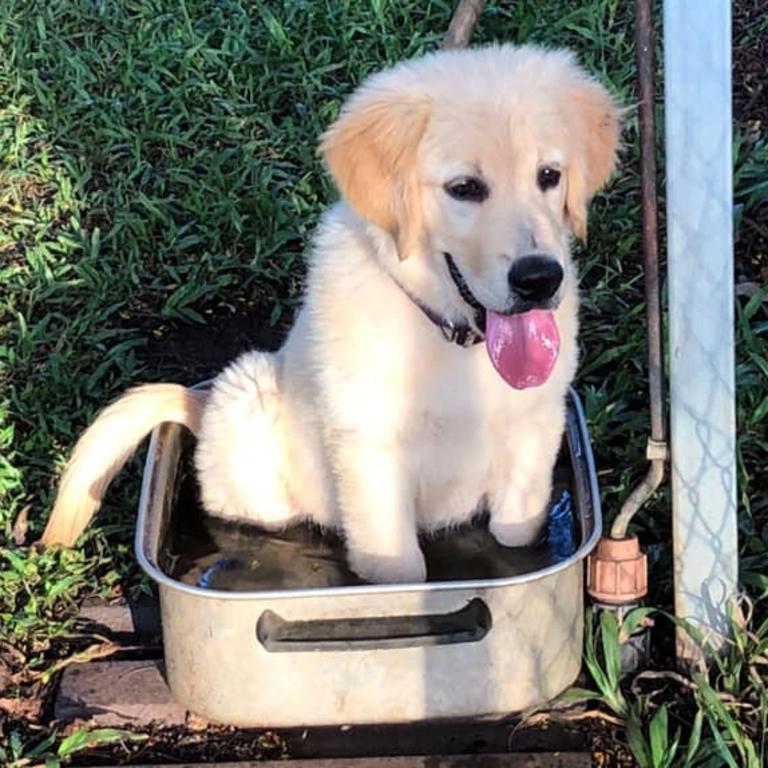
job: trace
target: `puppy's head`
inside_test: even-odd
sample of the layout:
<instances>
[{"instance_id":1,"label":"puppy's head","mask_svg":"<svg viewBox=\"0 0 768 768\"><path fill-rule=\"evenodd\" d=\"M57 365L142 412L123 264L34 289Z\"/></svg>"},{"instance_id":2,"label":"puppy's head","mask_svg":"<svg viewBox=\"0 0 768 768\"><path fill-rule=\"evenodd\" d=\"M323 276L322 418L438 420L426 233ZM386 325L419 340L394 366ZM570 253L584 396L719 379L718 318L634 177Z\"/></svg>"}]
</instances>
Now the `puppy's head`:
<instances>
[{"instance_id":1,"label":"puppy's head","mask_svg":"<svg viewBox=\"0 0 768 768\"><path fill-rule=\"evenodd\" d=\"M321 152L345 200L360 216L393 236L401 260L411 256L432 259L442 275L486 308L501 313L521 312L532 307L556 308L564 279L568 279L568 235L585 238L588 202L614 169L619 131L619 112L608 92L577 66L571 53L527 47L499 46L480 49L436 53L373 76L347 103L338 119L321 140Z\"/></svg>"}]
</instances>

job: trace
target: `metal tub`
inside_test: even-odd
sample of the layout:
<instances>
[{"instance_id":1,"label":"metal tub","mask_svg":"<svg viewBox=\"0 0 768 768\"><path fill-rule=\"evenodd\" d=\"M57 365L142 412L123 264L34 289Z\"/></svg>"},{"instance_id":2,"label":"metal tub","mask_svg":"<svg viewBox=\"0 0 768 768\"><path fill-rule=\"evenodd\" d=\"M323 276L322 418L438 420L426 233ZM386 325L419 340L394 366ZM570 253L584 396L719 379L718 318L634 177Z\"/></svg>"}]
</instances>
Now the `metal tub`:
<instances>
[{"instance_id":1,"label":"metal tub","mask_svg":"<svg viewBox=\"0 0 768 768\"><path fill-rule=\"evenodd\" d=\"M142 568L158 584L168 684L179 703L209 720L240 726L274 727L376 723L508 714L551 699L572 684L580 671L583 629L583 562L602 533L595 469L583 412L575 392L571 392L562 457L570 472L575 551L564 559L529 572L483 578L462 577L462 562L457 560L452 579L409 585L366 585L229 591L199 587L171 576L163 551L174 516L186 437L176 425L162 425L153 433L145 469L136 538L136 552Z\"/></svg>"}]
</instances>

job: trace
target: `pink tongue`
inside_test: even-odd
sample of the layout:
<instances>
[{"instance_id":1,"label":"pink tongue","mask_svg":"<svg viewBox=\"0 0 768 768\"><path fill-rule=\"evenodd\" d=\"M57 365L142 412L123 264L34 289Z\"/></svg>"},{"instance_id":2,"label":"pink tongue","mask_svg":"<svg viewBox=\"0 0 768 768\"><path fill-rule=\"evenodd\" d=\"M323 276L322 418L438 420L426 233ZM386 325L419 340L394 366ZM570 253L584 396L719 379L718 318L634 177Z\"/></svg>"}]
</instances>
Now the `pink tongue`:
<instances>
[{"instance_id":1,"label":"pink tongue","mask_svg":"<svg viewBox=\"0 0 768 768\"><path fill-rule=\"evenodd\" d=\"M525 313L514 315L501 315L487 310L486 325L486 347L491 360L497 371L508 384L517 389L523 389L542 385L549 377L557 360L560 344L558 329L551 311L531 310Z\"/></svg>"}]
</instances>

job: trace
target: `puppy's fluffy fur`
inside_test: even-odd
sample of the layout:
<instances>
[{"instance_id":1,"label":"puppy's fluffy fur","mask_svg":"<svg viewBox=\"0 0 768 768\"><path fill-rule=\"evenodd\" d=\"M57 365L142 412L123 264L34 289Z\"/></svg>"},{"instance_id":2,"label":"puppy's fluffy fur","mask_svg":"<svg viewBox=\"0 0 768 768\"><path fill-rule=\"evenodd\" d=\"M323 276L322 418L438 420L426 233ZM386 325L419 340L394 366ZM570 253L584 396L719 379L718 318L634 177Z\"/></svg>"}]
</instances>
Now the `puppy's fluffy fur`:
<instances>
[{"instance_id":1,"label":"puppy's fluffy fur","mask_svg":"<svg viewBox=\"0 0 768 768\"><path fill-rule=\"evenodd\" d=\"M162 421L177 420L197 433L196 464L204 507L212 514L278 528L306 519L344 530L351 567L364 578L384 582L424 580L426 572L416 533L466 521L482 504L489 508L491 532L504 545L524 545L536 538L546 514L553 467L564 427L564 396L577 364L577 286L569 249L570 235L585 236L588 200L613 170L618 137L618 110L605 89L579 69L569 52L507 46L435 53L375 75L356 92L321 141L320 151L343 197L327 212L313 241L305 301L285 345L278 353L248 352L220 374L207 397L176 385L150 385L130 392L104 411L80 441L66 470L43 541L71 545L97 509L107 484L148 431ZM514 261L534 250L555 257L565 271L555 316L562 341L553 375L540 388L512 390L494 369L482 344L466 348L447 342L416 301L452 323L472 322L472 313L448 273L443 254L450 253L474 296L489 310L503 312L510 306L509 270ZM445 184L465 176L482 177L490 192L483 202L459 201L446 194ZM543 191L537 184L537 171L544 165L560 170L560 184Z\"/></svg>"}]
</instances>

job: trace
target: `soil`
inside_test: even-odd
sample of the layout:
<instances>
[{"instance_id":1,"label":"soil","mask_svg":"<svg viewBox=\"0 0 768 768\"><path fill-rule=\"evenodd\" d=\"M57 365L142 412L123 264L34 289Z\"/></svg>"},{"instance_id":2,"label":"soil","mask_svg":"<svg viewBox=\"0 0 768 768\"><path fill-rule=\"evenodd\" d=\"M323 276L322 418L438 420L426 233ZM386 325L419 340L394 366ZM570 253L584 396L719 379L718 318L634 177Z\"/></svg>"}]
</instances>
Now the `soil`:
<instances>
[{"instance_id":1,"label":"soil","mask_svg":"<svg viewBox=\"0 0 768 768\"><path fill-rule=\"evenodd\" d=\"M739 0L733 4L732 32L734 65L733 72L733 104L735 121L742 130L760 131L764 138L768 125L768 83L765 77L766 62L768 61L768 36L755 35L753 30L757 28L768 13L768 3L764 0Z\"/></svg>"},{"instance_id":2,"label":"soil","mask_svg":"<svg viewBox=\"0 0 768 768\"><path fill-rule=\"evenodd\" d=\"M541 727L518 730L514 720L471 723L464 721L449 721L398 726L365 726L265 731L206 726L202 721L198 729L192 724L185 728L176 727L147 732L148 740L126 747L97 749L82 758L78 765L103 765L109 760L124 764L182 761L198 762L297 759L416 755L453 755L460 754L477 755L508 752L592 751L596 765L620 768L633 765L628 754L616 747L617 741L614 727L598 719L588 718L569 723L549 721Z\"/></svg>"},{"instance_id":3,"label":"soil","mask_svg":"<svg viewBox=\"0 0 768 768\"><path fill-rule=\"evenodd\" d=\"M164 379L164 374L169 373L175 378L179 371L185 371L185 383L196 383L213 377L240 354L251 349L274 351L280 346L290 327L290 318L274 326L269 323L268 308L255 308L250 315L232 315L225 311L216 312L214 307L212 318L206 325L183 325L172 323L151 329L148 335L150 339L141 356L153 378Z\"/></svg>"},{"instance_id":4,"label":"soil","mask_svg":"<svg viewBox=\"0 0 768 768\"><path fill-rule=\"evenodd\" d=\"M735 129L741 133L745 141L751 144L768 141L768 81L766 77L766 63L768 59L768 34L759 35L754 32L768 14L768 2L764 0L737 0L732 6L733 74L733 110ZM737 283L768 283L768 202L762 204L744 220L736 243L735 256ZM768 168L763 177L768 176Z\"/></svg>"}]
</instances>

